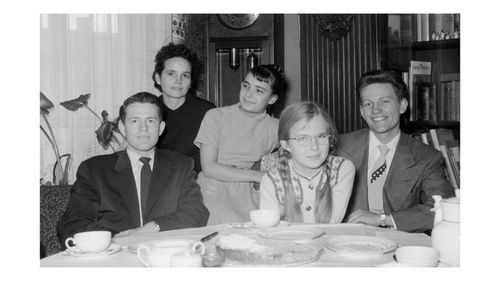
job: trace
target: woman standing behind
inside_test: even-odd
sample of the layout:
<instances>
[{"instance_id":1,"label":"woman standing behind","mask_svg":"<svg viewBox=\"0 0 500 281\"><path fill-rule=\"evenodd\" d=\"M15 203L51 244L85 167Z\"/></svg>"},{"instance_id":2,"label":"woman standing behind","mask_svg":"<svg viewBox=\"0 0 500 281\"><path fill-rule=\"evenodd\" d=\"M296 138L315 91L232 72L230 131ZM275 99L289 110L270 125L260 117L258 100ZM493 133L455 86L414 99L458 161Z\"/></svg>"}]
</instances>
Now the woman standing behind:
<instances>
[{"instance_id":1,"label":"woman standing behind","mask_svg":"<svg viewBox=\"0 0 500 281\"><path fill-rule=\"evenodd\" d=\"M163 119L166 124L166 128L158 140L157 147L163 149L167 149L180 152L194 159L196 173L201 170L199 149L193 143L205 114L210 109L215 108L214 104L200 98L195 95L199 74L202 66L196 54L184 45L180 44L175 45L171 43L159 49L155 59L155 67L153 75L154 85L162 94L159 99L165 113Z\"/></svg>"},{"instance_id":2,"label":"woman standing behind","mask_svg":"<svg viewBox=\"0 0 500 281\"><path fill-rule=\"evenodd\" d=\"M229 106L213 109L207 112L194 143L200 147L202 171L197 178L202 191L204 202L210 212L208 225L232 222L244 222L249 221L249 211L259 208L252 199L251 191L253 182L260 182L264 173L250 169L253 163L259 160L278 146L278 119L269 116L266 112L267 106L275 103L283 87L283 75L277 66L271 65L262 65L253 68L249 71L241 85L239 96L239 103Z\"/></svg>"},{"instance_id":3,"label":"woman standing behind","mask_svg":"<svg viewBox=\"0 0 500 281\"><path fill-rule=\"evenodd\" d=\"M354 164L349 160L335 155L336 129L329 115L320 107L312 102L301 102L289 106L281 113L279 125L279 136L281 147L278 154L279 158L278 167L265 174L260 185L260 209L279 209L283 220L290 222L321 223L340 223L344 217L352 189L355 172Z\"/></svg>"}]
</instances>

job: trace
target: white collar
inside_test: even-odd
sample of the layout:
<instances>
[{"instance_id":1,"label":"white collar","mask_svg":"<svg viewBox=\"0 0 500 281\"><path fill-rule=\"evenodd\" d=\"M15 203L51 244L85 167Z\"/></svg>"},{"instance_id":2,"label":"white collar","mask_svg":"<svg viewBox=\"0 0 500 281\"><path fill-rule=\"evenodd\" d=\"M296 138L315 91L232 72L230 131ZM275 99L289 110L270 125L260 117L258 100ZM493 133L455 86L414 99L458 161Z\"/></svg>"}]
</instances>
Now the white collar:
<instances>
[{"instance_id":1,"label":"white collar","mask_svg":"<svg viewBox=\"0 0 500 281\"><path fill-rule=\"evenodd\" d=\"M383 145L377 138L374 133L370 130L369 133L369 147L372 148L376 148L380 145ZM401 132L397 132L399 133L390 141L386 144L385 144L390 150L390 151L394 152L396 148L400 138L401 134Z\"/></svg>"},{"instance_id":2,"label":"white collar","mask_svg":"<svg viewBox=\"0 0 500 281\"><path fill-rule=\"evenodd\" d=\"M127 147L126 151L128 155L132 165L133 166L137 165L140 161L139 159L142 157L147 157L151 158L150 165L152 170L154 162L155 149L150 150L152 151L147 152L145 156L141 155L138 153Z\"/></svg>"}]
</instances>

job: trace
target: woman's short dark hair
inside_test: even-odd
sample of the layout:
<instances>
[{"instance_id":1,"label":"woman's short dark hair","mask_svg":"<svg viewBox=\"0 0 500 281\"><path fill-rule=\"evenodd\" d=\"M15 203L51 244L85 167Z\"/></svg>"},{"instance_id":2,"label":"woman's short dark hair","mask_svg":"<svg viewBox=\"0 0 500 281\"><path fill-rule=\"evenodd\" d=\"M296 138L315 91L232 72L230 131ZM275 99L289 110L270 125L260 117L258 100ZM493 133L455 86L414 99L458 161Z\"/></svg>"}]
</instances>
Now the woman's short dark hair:
<instances>
[{"instance_id":1,"label":"woman's short dark hair","mask_svg":"<svg viewBox=\"0 0 500 281\"><path fill-rule=\"evenodd\" d=\"M149 103L155 105L157 108L158 115L160 122L163 118L163 109L160 105L160 101L159 101L158 97L148 92L140 92L131 96L125 100L122 106L120 106L119 113L119 117L122 122L125 123L126 115L126 109L130 104L137 103Z\"/></svg>"},{"instance_id":2,"label":"woman's short dark hair","mask_svg":"<svg viewBox=\"0 0 500 281\"><path fill-rule=\"evenodd\" d=\"M359 100L361 104L361 91L366 87L372 84L390 84L394 90L397 97L400 102L403 98L408 100L408 92L407 87L404 81L400 72L393 70L372 70L363 74L359 79L356 87Z\"/></svg>"},{"instance_id":3,"label":"woman's short dark hair","mask_svg":"<svg viewBox=\"0 0 500 281\"><path fill-rule=\"evenodd\" d=\"M198 58L197 54L183 44L176 44L170 43L162 47L157 53L155 59L155 67L152 76L154 83L154 87L158 89L162 93L161 85L157 83L155 78L156 74L160 75L164 69L164 65L165 61L171 58L179 57L186 59L190 63L191 67L191 86L188 91L188 94L193 93L197 90L198 82L201 73L203 69L203 64Z\"/></svg>"}]
</instances>

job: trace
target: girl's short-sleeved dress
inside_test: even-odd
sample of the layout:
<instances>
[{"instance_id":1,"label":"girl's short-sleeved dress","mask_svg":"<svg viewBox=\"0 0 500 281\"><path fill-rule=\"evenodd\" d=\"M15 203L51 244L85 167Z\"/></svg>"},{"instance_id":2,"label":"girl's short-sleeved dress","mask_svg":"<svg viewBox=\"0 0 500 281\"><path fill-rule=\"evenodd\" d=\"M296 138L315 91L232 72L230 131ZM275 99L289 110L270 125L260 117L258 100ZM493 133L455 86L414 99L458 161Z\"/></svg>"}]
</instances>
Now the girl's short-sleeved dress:
<instances>
[{"instance_id":1,"label":"girl's short-sleeved dress","mask_svg":"<svg viewBox=\"0 0 500 281\"><path fill-rule=\"evenodd\" d=\"M217 161L222 164L240 168L250 169L253 164L278 146L278 128L279 120L270 116L266 113L255 116L251 116L240 109L239 104L209 110L205 115L194 143L199 147L202 143L217 148ZM249 211L259 208L252 198L252 182L239 182L221 181L207 176L201 171L198 176L197 181L201 188L204 202L210 213L208 225L237 222L246 222L250 220Z\"/></svg>"}]
</instances>

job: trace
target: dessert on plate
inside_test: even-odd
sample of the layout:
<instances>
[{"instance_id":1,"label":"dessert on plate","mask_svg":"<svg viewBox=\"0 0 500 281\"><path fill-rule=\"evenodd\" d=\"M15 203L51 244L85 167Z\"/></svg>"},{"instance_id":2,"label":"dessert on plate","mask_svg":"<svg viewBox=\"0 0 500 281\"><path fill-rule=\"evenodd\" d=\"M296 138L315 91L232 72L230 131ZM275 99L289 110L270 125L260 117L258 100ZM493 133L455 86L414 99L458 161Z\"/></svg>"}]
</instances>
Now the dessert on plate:
<instances>
[{"instance_id":1,"label":"dessert on plate","mask_svg":"<svg viewBox=\"0 0 500 281\"><path fill-rule=\"evenodd\" d=\"M303 244L284 241L270 241L262 239L255 239L236 234L232 234L225 236L221 236L216 246L221 249L225 256L226 265L265 265L272 266L289 265L289 266L302 264L314 261L318 259L323 251L322 249L319 249Z\"/></svg>"}]
</instances>

